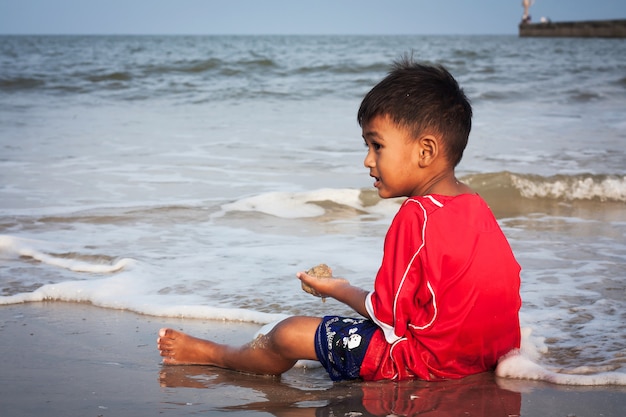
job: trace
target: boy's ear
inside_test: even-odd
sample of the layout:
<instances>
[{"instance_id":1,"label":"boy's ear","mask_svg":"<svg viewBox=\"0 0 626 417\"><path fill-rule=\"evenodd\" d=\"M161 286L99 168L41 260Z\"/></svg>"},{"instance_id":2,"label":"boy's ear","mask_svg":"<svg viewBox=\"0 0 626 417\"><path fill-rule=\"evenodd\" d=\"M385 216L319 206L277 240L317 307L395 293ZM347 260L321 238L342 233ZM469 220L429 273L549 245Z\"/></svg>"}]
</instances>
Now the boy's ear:
<instances>
[{"instance_id":1,"label":"boy's ear","mask_svg":"<svg viewBox=\"0 0 626 417\"><path fill-rule=\"evenodd\" d=\"M428 166L435 160L438 155L439 151L439 144L437 140L434 136L429 135L425 135L419 139L417 148L418 156L418 163L420 168L424 168Z\"/></svg>"}]
</instances>

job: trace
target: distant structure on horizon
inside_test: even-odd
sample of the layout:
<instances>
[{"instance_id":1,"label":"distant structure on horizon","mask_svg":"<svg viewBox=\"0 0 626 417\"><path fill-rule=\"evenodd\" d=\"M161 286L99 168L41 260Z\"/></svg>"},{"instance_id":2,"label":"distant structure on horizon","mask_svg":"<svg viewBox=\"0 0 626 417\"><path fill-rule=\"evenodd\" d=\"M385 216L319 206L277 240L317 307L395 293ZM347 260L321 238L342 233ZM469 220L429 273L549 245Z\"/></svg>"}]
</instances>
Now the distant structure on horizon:
<instances>
[{"instance_id":1,"label":"distant structure on horizon","mask_svg":"<svg viewBox=\"0 0 626 417\"><path fill-rule=\"evenodd\" d=\"M522 0L522 6L524 10L521 21L519 25L519 37L579 37L588 38L592 37L599 38L626 38L626 19L601 20L562 22L552 22L548 17L542 17L539 23L531 23L530 7L534 4L535 0Z\"/></svg>"},{"instance_id":2,"label":"distant structure on horizon","mask_svg":"<svg viewBox=\"0 0 626 417\"><path fill-rule=\"evenodd\" d=\"M519 26L519 37L569 37L592 38L626 38L626 19L617 19L615 20L574 21L572 22L553 22L546 20L539 23L529 23L521 22Z\"/></svg>"}]
</instances>

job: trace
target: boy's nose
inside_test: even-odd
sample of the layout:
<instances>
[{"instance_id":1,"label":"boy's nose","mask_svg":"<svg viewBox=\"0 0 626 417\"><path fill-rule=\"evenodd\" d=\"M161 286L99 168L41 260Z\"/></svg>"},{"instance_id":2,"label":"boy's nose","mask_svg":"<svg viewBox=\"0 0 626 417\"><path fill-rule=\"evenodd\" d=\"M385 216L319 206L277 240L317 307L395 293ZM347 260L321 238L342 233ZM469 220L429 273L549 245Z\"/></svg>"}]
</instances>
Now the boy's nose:
<instances>
[{"instance_id":1,"label":"boy's nose","mask_svg":"<svg viewBox=\"0 0 626 417\"><path fill-rule=\"evenodd\" d=\"M373 168L374 158L371 157L371 153L369 150L366 155L364 161L364 166L367 168Z\"/></svg>"}]
</instances>

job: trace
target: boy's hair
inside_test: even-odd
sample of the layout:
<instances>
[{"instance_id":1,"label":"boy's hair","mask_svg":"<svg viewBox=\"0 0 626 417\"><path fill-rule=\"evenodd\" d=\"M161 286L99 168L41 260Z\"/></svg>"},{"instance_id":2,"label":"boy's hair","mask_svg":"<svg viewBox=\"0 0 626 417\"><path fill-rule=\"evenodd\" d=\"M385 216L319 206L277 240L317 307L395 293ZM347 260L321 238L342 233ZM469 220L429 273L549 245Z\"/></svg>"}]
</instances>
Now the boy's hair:
<instances>
[{"instance_id":1,"label":"boy's hair","mask_svg":"<svg viewBox=\"0 0 626 417\"><path fill-rule=\"evenodd\" d=\"M443 142L445 156L454 168L460 161L467 143L471 127L472 109L469 100L452 75L441 65L429 65L416 63L407 55L394 63L391 72L365 96L358 112L358 123L362 127L378 116L387 116L400 127L407 129L416 139L425 134L439 135Z\"/></svg>"}]
</instances>

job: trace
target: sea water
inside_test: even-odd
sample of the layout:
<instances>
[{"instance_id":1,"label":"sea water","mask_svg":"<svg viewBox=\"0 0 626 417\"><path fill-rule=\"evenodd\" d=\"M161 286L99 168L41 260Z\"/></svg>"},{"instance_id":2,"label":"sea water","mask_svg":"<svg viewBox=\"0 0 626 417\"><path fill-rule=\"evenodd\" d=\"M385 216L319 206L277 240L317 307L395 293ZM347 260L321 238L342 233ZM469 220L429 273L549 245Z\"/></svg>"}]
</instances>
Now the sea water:
<instances>
[{"instance_id":1,"label":"sea water","mask_svg":"<svg viewBox=\"0 0 626 417\"><path fill-rule=\"evenodd\" d=\"M370 290L382 256L382 240L400 201L378 199L363 161L365 150L355 115L362 96L387 73L391 61L409 52L418 60L445 65L459 81L474 104L473 134L457 175L481 193L493 209L523 269L521 318L526 355L544 369L583 372L618 371L585 383L626 383L626 60L626 43L622 40L581 39L524 39L508 36L5 36L0 41L0 304L53 300L91 303L105 308L129 310L149 315L269 323L290 315L354 314L333 299L324 303L302 291L294 273L322 262L355 284ZM542 377L523 363L509 372L514 377Z\"/></svg>"}]
</instances>

